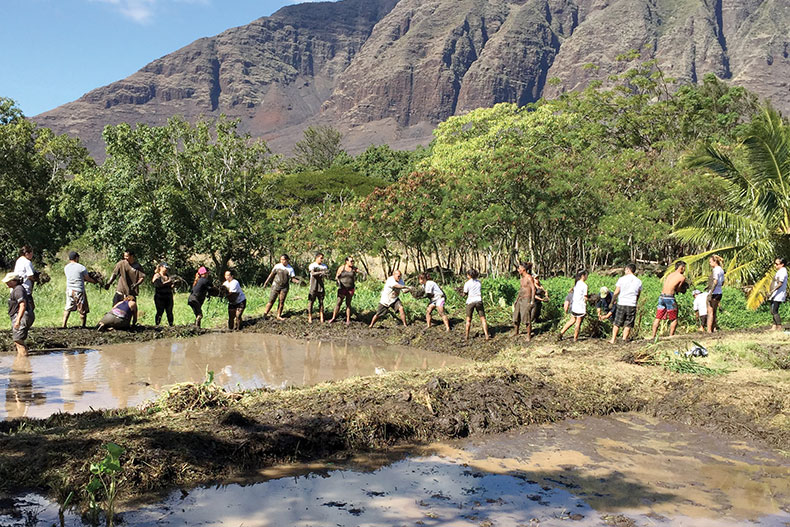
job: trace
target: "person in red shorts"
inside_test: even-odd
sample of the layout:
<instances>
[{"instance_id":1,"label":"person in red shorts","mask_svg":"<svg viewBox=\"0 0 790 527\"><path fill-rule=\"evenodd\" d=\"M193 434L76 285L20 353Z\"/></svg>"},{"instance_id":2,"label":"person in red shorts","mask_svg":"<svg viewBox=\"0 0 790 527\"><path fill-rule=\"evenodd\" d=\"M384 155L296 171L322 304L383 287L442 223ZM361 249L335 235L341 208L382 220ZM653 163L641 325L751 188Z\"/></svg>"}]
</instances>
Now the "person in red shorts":
<instances>
[{"instance_id":1,"label":"person in red shorts","mask_svg":"<svg viewBox=\"0 0 790 527\"><path fill-rule=\"evenodd\" d=\"M660 324L664 320L668 320L670 324L669 329L670 336L674 336L677 325L678 307L675 295L680 292L684 292L687 283L685 275L686 263L682 261L678 261L675 265L675 271L671 273L665 278L661 294L658 301L656 316L652 328L652 334L651 338L655 338Z\"/></svg>"}]
</instances>

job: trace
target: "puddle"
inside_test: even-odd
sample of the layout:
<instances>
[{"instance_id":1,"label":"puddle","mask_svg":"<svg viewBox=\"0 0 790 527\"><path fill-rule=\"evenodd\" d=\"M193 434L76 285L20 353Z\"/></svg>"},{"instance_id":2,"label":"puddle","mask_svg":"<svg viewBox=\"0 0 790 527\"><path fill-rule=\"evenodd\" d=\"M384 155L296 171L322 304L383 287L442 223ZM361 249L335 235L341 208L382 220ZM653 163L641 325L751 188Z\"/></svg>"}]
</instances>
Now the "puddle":
<instances>
[{"instance_id":1,"label":"puddle","mask_svg":"<svg viewBox=\"0 0 790 527\"><path fill-rule=\"evenodd\" d=\"M407 458L361 457L341 467L329 465L280 466L261 472L266 481L247 485L235 484L174 493L162 502L122 513L124 525L281 526L438 526L481 527L596 526L681 526L698 527L754 525L776 527L790 526L790 467L788 459L754 444L671 423L658 422L639 415L627 414L614 417L571 420L552 425L529 427L513 433L488 436L476 440L434 445L413 450ZM0 525L50 525L57 522L57 506L34 494L0 502ZM77 517L67 515L65 525L81 525Z\"/></svg>"},{"instance_id":2,"label":"puddle","mask_svg":"<svg viewBox=\"0 0 790 527\"><path fill-rule=\"evenodd\" d=\"M66 351L20 357L9 355L0 355L0 396L5 398L0 410L0 418L29 417L45 417L60 411L69 413L102 408L118 408L134 406L154 397L163 387L182 382L203 382L207 369L215 372L215 382L233 390L264 387L275 388L315 384L323 382L398 370L437 368L461 364L467 361L449 355L400 346L365 345L331 342L309 342L276 335L237 333L204 335L193 339L110 345L97 350Z\"/></svg>"}]
</instances>

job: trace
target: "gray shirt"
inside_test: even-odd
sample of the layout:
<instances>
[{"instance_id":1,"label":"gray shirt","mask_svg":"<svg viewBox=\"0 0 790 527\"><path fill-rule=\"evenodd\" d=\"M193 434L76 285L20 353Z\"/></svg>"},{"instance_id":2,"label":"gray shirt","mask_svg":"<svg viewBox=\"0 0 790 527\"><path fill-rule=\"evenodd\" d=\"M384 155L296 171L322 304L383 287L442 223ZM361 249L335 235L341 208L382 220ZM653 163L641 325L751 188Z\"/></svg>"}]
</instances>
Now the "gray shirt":
<instances>
[{"instance_id":1,"label":"gray shirt","mask_svg":"<svg viewBox=\"0 0 790 527\"><path fill-rule=\"evenodd\" d=\"M64 271L66 278L66 288L68 291L85 292L85 279L87 275L87 270L85 266L76 262L70 262L64 267Z\"/></svg>"}]
</instances>

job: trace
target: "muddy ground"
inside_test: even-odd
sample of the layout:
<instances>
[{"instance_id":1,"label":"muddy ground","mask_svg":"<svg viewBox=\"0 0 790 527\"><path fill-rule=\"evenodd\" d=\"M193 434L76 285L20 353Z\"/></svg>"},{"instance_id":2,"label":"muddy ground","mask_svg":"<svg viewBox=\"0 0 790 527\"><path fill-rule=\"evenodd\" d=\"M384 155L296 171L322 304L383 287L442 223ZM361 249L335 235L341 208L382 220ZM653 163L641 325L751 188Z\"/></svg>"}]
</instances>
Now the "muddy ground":
<instances>
[{"instance_id":1,"label":"muddy ground","mask_svg":"<svg viewBox=\"0 0 790 527\"><path fill-rule=\"evenodd\" d=\"M540 335L530 344L507 335L506 328L494 328L494 339L487 343L478 335L468 346L462 343L463 325L456 325L449 335L436 326L427 332L421 323L403 329L391 319L372 331L360 324L308 325L302 317L285 320L252 320L243 331L272 333L311 339L378 340L460 355L477 360L470 365L429 372L401 372L283 391L254 391L232 396L202 393L200 386L177 393L148 408L90 412L76 415L58 414L44 420L20 419L0 423L0 492L11 493L32 488L62 500L72 491L80 498L89 476L88 466L103 456L102 445L111 441L124 447L122 496L127 500L158 496L163 490L229 480L276 463L346 456L359 451L505 431L522 425L633 410L760 440L783 452L790 446L790 374L783 370L757 370L710 377L671 373L662 368L628 363L653 344L644 341L613 346L598 339L557 343L553 335ZM198 334L190 328L100 334L83 330L38 330L32 335L37 348L97 346L103 343ZM668 345L682 349L694 339L706 343L757 338L770 352L774 336L763 332L735 332L700 338L698 334L679 337ZM193 404L199 399L210 401L209 407Z\"/></svg>"}]
</instances>

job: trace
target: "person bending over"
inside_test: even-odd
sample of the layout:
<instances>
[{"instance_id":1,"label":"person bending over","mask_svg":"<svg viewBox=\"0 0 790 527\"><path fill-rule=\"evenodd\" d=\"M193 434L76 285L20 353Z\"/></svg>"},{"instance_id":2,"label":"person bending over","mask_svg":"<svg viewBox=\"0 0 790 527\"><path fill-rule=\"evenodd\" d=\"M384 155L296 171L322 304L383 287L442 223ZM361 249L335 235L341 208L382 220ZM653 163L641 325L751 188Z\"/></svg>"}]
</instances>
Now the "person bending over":
<instances>
[{"instance_id":1,"label":"person bending over","mask_svg":"<svg viewBox=\"0 0 790 527\"><path fill-rule=\"evenodd\" d=\"M137 306L134 296L128 295L116 303L108 313L100 321L97 329L101 331L129 329L132 324L132 320L136 320L137 310Z\"/></svg>"},{"instance_id":2,"label":"person bending over","mask_svg":"<svg viewBox=\"0 0 790 527\"><path fill-rule=\"evenodd\" d=\"M449 320L444 308L446 300L445 293L436 282L431 280L429 273L422 273L418 278L420 283L423 287L426 295L429 299L429 304L426 313L426 327L430 329L432 320L431 314L434 309L438 312L444 324L446 332L450 332Z\"/></svg>"},{"instance_id":3,"label":"person bending over","mask_svg":"<svg viewBox=\"0 0 790 527\"><path fill-rule=\"evenodd\" d=\"M686 263L683 261L678 261L675 265L675 270L667 276L664 280L661 294L658 301L656 315L652 327L652 331L651 338L655 338L660 324L665 320L669 320L669 336L674 336L677 325L678 311L678 306L675 295L683 290L686 285Z\"/></svg>"},{"instance_id":4,"label":"person bending over","mask_svg":"<svg viewBox=\"0 0 790 527\"><path fill-rule=\"evenodd\" d=\"M202 265L196 273L193 283L192 291L188 298L188 304L192 309L195 316L195 326L200 328L203 317L202 306L209 293L212 288L212 283L209 275L209 271Z\"/></svg>"},{"instance_id":5,"label":"person bending over","mask_svg":"<svg viewBox=\"0 0 790 527\"><path fill-rule=\"evenodd\" d=\"M402 291L408 291L409 288L405 286L404 282L401 277L402 275L400 271L396 269L390 277L386 281L381 293L380 302L377 310L373 317L369 326L371 328L375 325L376 321L389 310L397 311L404 326L408 326L406 318L405 311L399 296Z\"/></svg>"}]
</instances>

